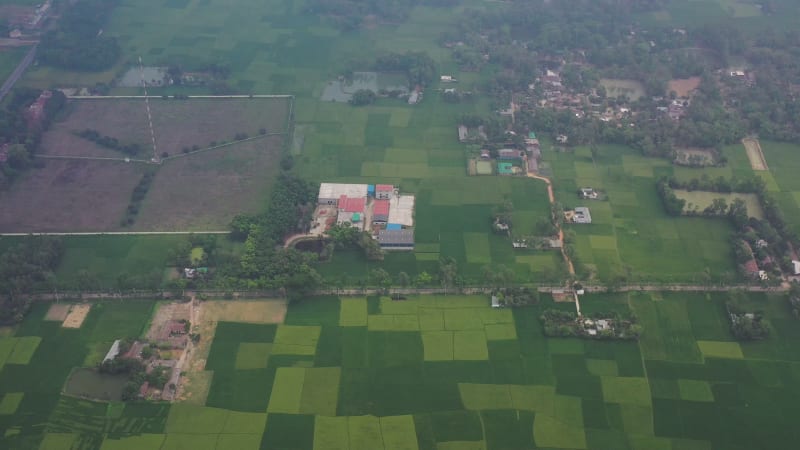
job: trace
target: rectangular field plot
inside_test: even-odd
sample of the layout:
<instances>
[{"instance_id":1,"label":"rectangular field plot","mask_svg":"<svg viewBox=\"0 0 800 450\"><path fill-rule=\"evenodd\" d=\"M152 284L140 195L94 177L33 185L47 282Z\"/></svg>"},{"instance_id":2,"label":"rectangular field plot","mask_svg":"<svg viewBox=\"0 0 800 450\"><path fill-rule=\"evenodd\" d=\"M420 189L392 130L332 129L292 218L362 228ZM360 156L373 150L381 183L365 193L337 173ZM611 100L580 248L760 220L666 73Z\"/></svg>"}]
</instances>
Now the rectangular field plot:
<instances>
[{"instance_id":1,"label":"rectangular field plot","mask_svg":"<svg viewBox=\"0 0 800 450\"><path fill-rule=\"evenodd\" d=\"M484 360L488 359L488 350L485 331L454 331L454 341L453 345L454 351L454 360Z\"/></svg>"},{"instance_id":2,"label":"rectangular field plot","mask_svg":"<svg viewBox=\"0 0 800 450\"><path fill-rule=\"evenodd\" d=\"M738 342L708 341L697 341L698 346L704 357L724 358L743 359L744 357L741 347Z\"/></svg>"},{"instance_id":3,"label":"rectangular field plot","mask_svg":"<svg viewBox=\"0 0 800 450\"><path fill-rule=\"evenodd\" d=\"M276 333L272 349L272 353L276 355L284 354L289 355L314 355L315 353L321 330L320 326L301 326L279 325Z\"/></svg>"},{"instance_id":4,"label":"rectangular field plot","mask_svg":"<svg viewBox=\"0 0 800 450\"><path fill-rule=\"evenodd\" d=\"M349 326L367 326L367 320L368 316L366 299L362 298L349 298L345 299L342 299L340 305L340 314L339 325L344 327Z\"/></svg>"}]
</instances>

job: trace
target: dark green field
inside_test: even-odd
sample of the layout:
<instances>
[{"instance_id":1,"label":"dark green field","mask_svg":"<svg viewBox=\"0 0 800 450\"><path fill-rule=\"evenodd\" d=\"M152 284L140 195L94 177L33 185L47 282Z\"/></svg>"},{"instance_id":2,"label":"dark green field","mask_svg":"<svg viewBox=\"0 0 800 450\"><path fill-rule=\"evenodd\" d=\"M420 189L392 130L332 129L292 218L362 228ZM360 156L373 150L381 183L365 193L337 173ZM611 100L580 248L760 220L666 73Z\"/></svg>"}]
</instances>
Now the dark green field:
<instances>
[{"instance_id":1,"label":"dark green field","mask_svg":"<svg viewBox=\"0 0 800 450\"><path fill-rule=\"evenodd\" d=\"M0 339L0 447L12 449L268 449L484 449L489 450L535 448L564 449L790 449L798 437L794 425L800 398L800 328L781 297L754 295L748 298L749 307L764 311L772 329L771 337L758 343L738 343L730 336L724 310L725 294L638 294L586 295L581 300L584 311L635 311L645 329L640 342L609 342L543 338L538 315L553 303L511 311L488 308L488 298L467 296L415 297L402 302L379 297L306 299L290 306L284 324L270 325L220 322L205 367L214 374L206 405L94 402L60 394L71 368L82 366L94 347L116 337L140 335L153 303L97 304L80 330L66 330L42 319L48 305L39 305L11 335Z\"/></svg>"}]
</instances>

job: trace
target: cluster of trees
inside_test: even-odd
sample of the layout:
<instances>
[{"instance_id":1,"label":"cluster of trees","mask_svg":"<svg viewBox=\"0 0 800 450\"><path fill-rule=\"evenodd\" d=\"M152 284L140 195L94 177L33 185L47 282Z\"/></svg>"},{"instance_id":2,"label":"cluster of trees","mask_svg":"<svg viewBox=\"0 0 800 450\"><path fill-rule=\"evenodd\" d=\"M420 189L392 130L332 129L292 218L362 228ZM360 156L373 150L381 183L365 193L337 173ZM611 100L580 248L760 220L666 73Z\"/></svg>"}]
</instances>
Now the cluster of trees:
<instances>
[{"instance_id":1,"label":"cluster of trees","mask_svg":"<svg viewBox=\"0 0 800 450\"><path fill-rule=\"evenodd\" d=\"M335 248L344 248L353 247L361 249L365 257L369 260L375 261L384 259L384 253L377 241L366 231L362 231L347 224L342 225L335 225L328 231L331 241Z\"/></svg>"},{"instance_id":2,"label":"cluster of trees","mask_svg":"<svg viewBox=\"0 0 800 450\"><path fill-rule=\"evenodd\" d=\"M437 6L446 7L458 5L459 1L455 0L400 0L387 1L379 0L310 0L306 6L306 11L315 16L323 15L329 17L335 25L347 31L359 28L364 22L374 18L383 22L392 23L405 22L412 8L423 3L428 6Z\"/></svg>"},{"instance_id":3,"label":"cluster of trees","mask_svg":"<svg viewBox=\"0 0 800 450\"><path fill-rule=\"evenodd\" d=\"M155 177L155 171L147 171L142 177L137 185L132 192L130 201L125 213L125 215L121 221L121 226L125 227L132 225L135 221L143 201Z\"/></svg>"},{"instance_id":4,"label":"cluster of trees","mask_svg":"<svg viewBox=\"0 0 800 450\"><path fill-rule=\"evenodd\" d=\"M529 288L524 286L522 287L514 287L502 288L494 290L491 295L496 296L501 306L516 307L535 305L539 303L539 295L538 290Z\"/></svg>"},{"instance_id":5,"label":"cluster of trees","mask_svg":"<svg viewBox=\"0 0 800 450\"><path fill-rule=\"evenodd\" d=\"M121 49L116 38L107 36L101 32L111 13L118 4L118 0L83 0L64 5L57 27L44 35L39 47L38 58L42 63L71 70L90 71L101 71L106 70L113 66L120 57Z\"/></svg>"},{"instance_id":6,"label":"cluster of trees","mask_svg":"<svg viewBox=\"0 0 800 450\"><path fill-rule=\"evenodd\" d=\"M575 312L552 309L547 309L540 317L543 327L544 334L549 337L577 337L604 340L637 340L643 330L636 317L631 311L623 315L616 312L596 312L579 317ZM588 318L595 323L600 320L605 320L609 324L601 330L585 323ZM589 334L590 329L596 330L596 334Z\"/></svg>"},{"instance_id":7,"label":"cluster of trees","mask_svg":"<svg viewBox=\"0 0 800 450\"><path fill-rule=\"evenodd\" d=\"M350 104L356 106L363 106L373 104L377 100L377 96L375 92L371 90L367 89L359 89L354 93L349 101Z\"/></svg>"},{"instance_id":8,"label":"cluster of trees","mask_svg":"<svg viewBox=\"0 0 800 450\"><path fill-rule=\"evenodd\" d=\"M139 391L142 385L147 382L149 386L159 389L163 389L170 378L171 373L171 369L159 366L154 368L150 373L147 373L145 363L137 358L127 358L119 356L115 358L101 363L96 367L99 373L114 375L123 375L127 376L128 380L123 388L122 395L122 401L133 401L139 399ZM152 357L152 350L149 351ZM145 353L143 349L143 358Z\"/></svg>"},{"instance_id":9,"label":"cluster of trees","mask_svg":"<svg viewBox=\"0 0 800 450\"><path fill-rule=\"evenodd\" d=\"M133 156L137 155L142 150L142 146L138 143L126 144L121 144L117 138L112 137L102 134L96 130L88 128L81 131L74 132L74 134L80 137L91 141L101 146L115 150L118 150L128 155Z\"/></svg>"},{"instance_id":10,"label":"cluster of trees","mask_svg":"<svg viewBox=\"0 0 800 450\"><path fill-rule=\"evenodd\" d=\"M731 296L730 300L726 302L726 306L729 316L732 334L737 340L746 341L758 340L767 338L770 333L770 328L768 323L761 311L748 312L742 305L744 294L735 291Z\"/></svg>"},{"instance_id":11,"label":"cluster of trees","mask_svg":"<svg viewBox=\"0 0 800 450\"><path fill-rule=\"evenodd\" d=\"M54 273L60 263L64 250L63 242L61 238L49 236L31 236L25 238L18 244L10 248L0 255L0 325L17 323L22 320L30 305L29 300L25 295L40 287L51 287L55 282Z\"/></svg>"},{"instance_id":12,"label":"cluster of trees","mask_svg":"<svg viewBox=\"0 0 800 450\"><path fill-rule=\"evenodd\" d=\"M662 178L657 183L656 187L665 209L668 214L674 216L678 216L682 214L686 203L685 200L678 198L671 186L666 178Z\"/></svg>"},{"instance_id":13,"label":"cluster of trees","mask_svg":"<svg viewBox=\"0 0 800 450\"><path fill-rule=\"evenodd\" d=\"M28 120L26 113L30 104L34 102L41 94L41 90L25 88L19 88L14 90L9 100L0 107L0 145L8 144L7 153L7 161L0 164L0 188L7 187L18 176L26 170L36 165L34 157L39 148L42 134L47 130L55 117L66 103L66 97L61 91L53 91L44 108L44 113L38 122Z\"/></svg>"},{"instance_id":14,"label":"cluster of trees","mask_svg":"<svg viewBox=\"0 0 800 450\"><path fill-rule=\"evenodd\" d=\"M790 288L789 293L787 298L792 312L795 317L800 318L800 286L796 283L792 283Z\"/></svg>"},{"instance_id":15,"label":"cluster of trees","mask_svg":"<svg viewBox=\"0 0 800 450\"><path fill-rule=\"evenodd\" d=\"M416 86L426 86L435 79L437 74L436 63L426 52L406 52L404 53L388 53L378 56L372 66L375 71L384 72L400 72L405 73L408 79L409 85L412 89Z\"/></svg>"},{"instance_id":16,"label":"cluster of trees","mask_svg":"<svg viewBox=\"0 0 800 450\"><path fill-rule=\"evenodd\" d=\"M311 216L315 206L318 186L283 172L277 179L267 210L263 214L250 216L240 215L234 218L231 225L233 238L244 241L244 250L237 264L228 264L218 268L217 285L241 286L251 288L284 288L291 298L313 290L322 282L322 278L313 267L318 259L317 254L282 248L284 238L292 233L308 231Z\"/></svg>"}]
</instances>

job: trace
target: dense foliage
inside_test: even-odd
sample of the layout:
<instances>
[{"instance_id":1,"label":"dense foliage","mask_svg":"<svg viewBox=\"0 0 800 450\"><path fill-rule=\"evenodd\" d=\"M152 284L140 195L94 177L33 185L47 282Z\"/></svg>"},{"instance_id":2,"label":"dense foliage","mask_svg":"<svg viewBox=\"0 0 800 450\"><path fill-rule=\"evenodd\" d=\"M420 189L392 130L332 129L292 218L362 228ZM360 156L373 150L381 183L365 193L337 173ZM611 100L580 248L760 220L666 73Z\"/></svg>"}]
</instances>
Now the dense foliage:
<instances>
[{"instance_id":1,"label":"dense foliage","mask_svg":"<svg viewBox=\"0 0 800 450\"><path fill-rule=\"evenodd\" d=\"M121 50L116 38L105 36L102 32L105 24L114 8L118 4L117 0L81 0L70 4L65 8L56 28L46 33L42 39L39 50L39 60L46 64L71 70L90 71L99 71L106 70L113 66L120 57Z\"/></svg>"},{"instance_id":2,"label":"dense foliage","mask_svg":"<svg viewBox=\"0 0 800 450\"><path fill-rule=\"evenodd\" d=\"M549 337L578 337L605 340L637 340L643 330L634 313L621 314L614 312L597 312L580 316L573 312L553 309L548 309L541 315L540 319L543 324L543 333Z\"/></svg>"},{"instance_id":3,"label":"dense foliage","mask_svg":"<svg viewBox=\"0 0 800 450\"><path fill-rule=\"evenodd\" d=\"M728 311L732 335L738 340L745 341L759 340L768 337L770 333L770 328L761 311L749 312L740 305L740 301L738 299L738 295L734 294L731 299L725 304Z\"/></svg>"},{"instance_id":4,"label":"dense foliage","mask_svg":"<svg viewBox=\"0 0 800 450\"><path fill-rule=\"evenodd\" d=\"M0 256L0 325L14 323L21 321L30 304L26 295L38 287L48 286L55 283L54 273L60 262L64 251L62 239L54 237L46 236L31 237L26 238L20 243L6 251Z\"/></svg>"},{"instance_id":5,"label":"dense foliage","mask_svg":"<svg viewBox=\"0 0 800 450\"><path fill-rule=\"evenodd\" d=\"M137 143L127 144L123 144L116 138L102 134L96 130L88 128L81 131L74 132L75 135L93 142L100 146L120 151L128 155L133 156L137 155L142 149L141 145Z\"/></svg>"},{"instance_id":6,"label":"dense foliage","mask_svg":"<svg viewBox=\"0 0 800 450\"><path fill-rule=\"evenodd\" d=\"M510 307L518 307L531 305L535 305L539 303L539 294L537 290L522 286L523 287L516 287L502 288L494 290L491 295L496 298L501 306Z\"/></svg>"}]
</instances>

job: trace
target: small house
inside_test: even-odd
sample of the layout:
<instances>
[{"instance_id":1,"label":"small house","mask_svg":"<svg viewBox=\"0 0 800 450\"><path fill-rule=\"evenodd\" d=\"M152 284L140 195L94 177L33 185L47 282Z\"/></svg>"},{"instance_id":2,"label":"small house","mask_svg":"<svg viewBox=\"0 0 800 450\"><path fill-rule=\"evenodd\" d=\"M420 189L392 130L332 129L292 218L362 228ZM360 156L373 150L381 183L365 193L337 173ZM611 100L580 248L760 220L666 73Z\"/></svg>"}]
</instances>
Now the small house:
<instances>
[{"instance_id":1,"label":"small house","mask_svg":"<svg viewBox=\"0 0 800 450\"><path fill-rule=\"evenodd\" d=\"M409 229L403 229L401 230L381 230L379 231L377 240L381 248L385 250L414 250L414 239L413 230Z\"/></svg>"},{"instance_id":2,"label":"small house","mask_svg":"<svg viewBox=\"0 0 800 450\"><path fill-rule=\"evenodd\" d=\"M394 186L392 185L381 184L376 186L375 197L379 200L389 200L392 198L394 191Z\"/></svg>"},{"instance_id":3,"label":"small house","mask_svg":"<svg viewBox=\"0 0 800 450\"><path fill-rule=\"evenodd\" d=\"M468 139L468 128L464 125L459 125L458 128L458 137L460 142L466 142Z\"/></svg>"},{"instance_id":4,"label":"small house","mask_svg":"<svg viewBox=\"0 0 800 450\"><path fill-rule=\"evenodd\" d=\"M440 77L440 81L444 83L452 83L457 82L457 79L449 75L441 75Z\"/></svg>"},{"instance_id":5,"label":"small house","mask_svg":"<svg viewBox=\"0 0 800 450\"><path fill-rule=\"evenodd\" d=\"M585 188L581 188L579 192L579 194L580 198L585 199L597 199L599 194L593 188L589 187Z\"/></svg>"},{"instance_id":6,"label":"small house","mask_svg":"<svg viewBox=\"0 0 800 450\"><path fill-rule=\"evenodd\" d=\"M389 217L390 205L390 200L375 200L372 211L373 212L372 219L373 223L383 224L387 222Z\"/></svg>"},{"instance_id":7,"label":"small house","mask_svg":"<svg viewBox=\"0 0 800 450\"><path fill-rule=\"evenodd\" d=\"M513 175L514 173L514 168L512 164L513 163L506 162L502 162L497 164L497 169L499 174L502 175Z\"/></svg>"},{"instance_id":8,"label":"small house","mask_svg":"<svg viewBox=\"0 0 800 450\"><path fill-rule=\"evenodd\" d=\"M793 272L794 275L800 275L800 261L796 260L792 260Z\"/></svg>"},{"instance_id":9,"label":"small house","mask_svg":"<svg viewBox=\"0 0 800 450\"><path fill-rule=\"evenodd\" d=\"M589 209L585 207L575 207L574 214L572 218L573 223L587 224L591 224L592 221Z\"/></svg>"},{"instance_id":10,"label":"small house","mask_svg":"<svg viewBox=\"0 0 800 450\"><path fill-rule=\"evenodd\" d=\"M507 149L502 149L498 150L497 154L497 158L503 160L513 160L522 159L523 153L519 150L505 148Z\"/></svg>"},{"instance_id":11,"label":"small house","mask_svg":"<svg viewBox=\"0 0 800 450\"><path fill-rule=\"evenodd\" d=\"M566 135L560 134L556 136L556 141L560 144L565 144L568 142L568 138Z\"/></svg>"},{"instance_id":12,"label":"small house","mask_svg":"<svg viewBox=\"0 0 800 450\"><path fill-rule=\"evenodd\" d=\"M500 308L501 306L499 299L496 295L492 295L491 300L491 307L494 308Z\"/></svg>"},{"instance_id":13,"label":"small house","mask_svg":"<svg viewBox=\"0 0 800 450\"><path fill-rule=\"evenodd\" d=\"M487 160L491 159L491 155L489 150L487 149L482 149L480 152L480 158L483 160Z\"/></svg>"}]
</instances>

